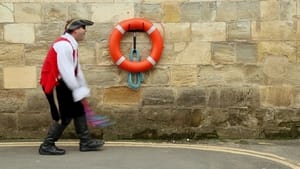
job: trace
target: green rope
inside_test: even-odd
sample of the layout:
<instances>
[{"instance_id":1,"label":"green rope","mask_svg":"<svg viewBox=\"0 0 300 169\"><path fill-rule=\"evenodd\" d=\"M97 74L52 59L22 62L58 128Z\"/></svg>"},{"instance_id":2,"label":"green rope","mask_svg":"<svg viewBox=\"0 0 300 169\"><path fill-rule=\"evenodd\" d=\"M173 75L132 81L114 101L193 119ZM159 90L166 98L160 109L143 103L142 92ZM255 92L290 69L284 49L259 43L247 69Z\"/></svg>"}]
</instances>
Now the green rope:
<instances>
[{"instance_id":1,"label":"green rope","mask_svg":"<svg viewBox=\"0 0 300 169\"><path fill-rule=\"evenodd\" d=\"M142 81L143 83L143 74L141 72L135 73L129 72L128 75L128 84L129 88L134 89L136 90L140 88L141 84ZM130 53L130 58L129 56L130 61L133 61L134 59L134 54L136 54L136 60L139 61L141 60L140 54L138 50L134 49L132 49ZM135 80L133 80L132 76L135 76Z\"/></svg>"}]
</instances>

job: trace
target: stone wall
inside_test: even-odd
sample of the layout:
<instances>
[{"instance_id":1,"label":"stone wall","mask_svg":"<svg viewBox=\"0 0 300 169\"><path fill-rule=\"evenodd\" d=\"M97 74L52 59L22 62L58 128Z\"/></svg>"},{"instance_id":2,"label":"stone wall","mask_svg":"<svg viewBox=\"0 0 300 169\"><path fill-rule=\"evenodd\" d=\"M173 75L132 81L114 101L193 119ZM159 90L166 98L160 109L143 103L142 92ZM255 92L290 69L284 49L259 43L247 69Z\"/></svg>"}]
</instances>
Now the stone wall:
<instances>
[{"instance_id":1,"label":"stone wall","mask_svg":"<svg viewBox=\"0 0 300 169\"><path fill-rule=\"evenodd\" d=\"M116 122L115 126L104 129L92 129L93 135L100 135L104 132L106 139L169 139L236 138L299 138L300 130L300 0L178 0L174 1L152 0L57 0L53 1L37 0L0 0L0 138L43 138L51 121L47 103L38 83L41 65L48 48L52 41L61 34L66 20L77 16L93 20L96 24L88 29L86 40L80 44L80 60L92 93L90 100L95 111L108 116ZM160 62L151 70L144 73L145 80L139 90L132 90L127 87L127 72L120 70L111 61L108 49L108 41L110 33L118 22L131 17L144 17L154 23L164 37L164 50ZM142 56L146 56L152 47L146 33L138 33L137 46ZM123 52L127 57L132 46L132 33L126 33L121 43ZM70 139L75 136L71 125L63 136Z\"/></svg>"}]
</instances>

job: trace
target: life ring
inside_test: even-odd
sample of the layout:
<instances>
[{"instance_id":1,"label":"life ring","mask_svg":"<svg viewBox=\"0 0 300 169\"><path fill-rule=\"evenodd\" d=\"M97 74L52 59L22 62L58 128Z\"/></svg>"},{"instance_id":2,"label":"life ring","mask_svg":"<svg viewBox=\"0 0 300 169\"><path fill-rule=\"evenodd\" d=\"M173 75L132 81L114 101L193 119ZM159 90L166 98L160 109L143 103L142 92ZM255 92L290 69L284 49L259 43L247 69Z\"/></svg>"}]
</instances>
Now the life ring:
<instances>
[{"instance_id":1,"label":"life ring","mask_svg":"<svg viewBox=\"0 0 300 169\"><path fill-rule=\"evenodd\" d=\"M135 18L131 19L125 20L119 23L114 29L111 34L109 42L109 48L112 59L115 64L120 68L129 72L133 72L134 73L139 72L143 72L147 71L153 67L159 60L162 53L163 45L163 40L161 35L157 28L150 22L142 18ZM149 56L145 59L139 62L136 62L128 60L122 53L120 48L120 44L122 37L124 33L129 31L135 32L140 31L142 31L147 33L150 37L152 44L152 48Z\"/></svg>"}]
</instances>

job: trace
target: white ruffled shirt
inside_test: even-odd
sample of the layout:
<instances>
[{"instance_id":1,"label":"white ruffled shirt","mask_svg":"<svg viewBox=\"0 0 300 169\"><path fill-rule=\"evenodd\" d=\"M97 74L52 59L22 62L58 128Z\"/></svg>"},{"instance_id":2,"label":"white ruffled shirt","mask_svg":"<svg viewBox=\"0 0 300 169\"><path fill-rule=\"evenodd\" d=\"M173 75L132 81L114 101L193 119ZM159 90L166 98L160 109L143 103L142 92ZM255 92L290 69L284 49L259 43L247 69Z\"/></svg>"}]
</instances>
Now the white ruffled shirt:
<instances>
[{"instance_id":1,"label":"white ruffled shirt","mask_svg":"<svg viewBox=\"0 0 300 169\"><path fill-rule=\"evenodd\" d=\"M85 79L79 63L78 57L73 57L73 51L74 49L76 53L75 56L79 55L78 54L78 44L77 42L71 34L65 33L62 37L67 39L72 43L70 44L69 42L65 41L60 41L53 44L53 47L57 54L57 60L58 68L60 76L64 81L69 89L71 89L74 101L76 102L81 100L90 95L90 90L87 86L86 81ZM75 74L76 65L78 66L77 71L77 77Z\"/></svg>"}]
</instances>

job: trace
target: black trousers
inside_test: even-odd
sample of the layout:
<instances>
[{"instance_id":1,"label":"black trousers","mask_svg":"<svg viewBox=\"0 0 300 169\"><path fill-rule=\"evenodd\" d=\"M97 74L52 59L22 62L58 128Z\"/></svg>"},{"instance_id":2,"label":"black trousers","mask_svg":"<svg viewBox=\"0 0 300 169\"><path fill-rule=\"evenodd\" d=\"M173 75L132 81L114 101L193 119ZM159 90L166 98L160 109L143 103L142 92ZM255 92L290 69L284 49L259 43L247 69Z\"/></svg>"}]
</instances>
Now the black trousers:
<instances>
[{"instance_id":1,"label":"black trousers","mask_svg":"<svg viewBox=\"0 0 300 169\"><path fill-rule=\"evenodd\" d=\"M62 125L68 125L71 121L74 118L82 116L85 114L83 106L80 101L78 102L74 102L72 94L72 91L68 88L63 80L59 80L58 84L52 93L48 94L46 94L47 99L50 106L51 115L53 119L53 120L57 121L61 120Z\"/></svg>"}]
</instances>

